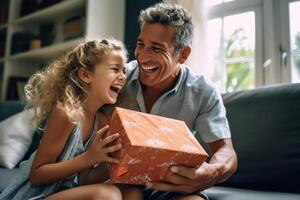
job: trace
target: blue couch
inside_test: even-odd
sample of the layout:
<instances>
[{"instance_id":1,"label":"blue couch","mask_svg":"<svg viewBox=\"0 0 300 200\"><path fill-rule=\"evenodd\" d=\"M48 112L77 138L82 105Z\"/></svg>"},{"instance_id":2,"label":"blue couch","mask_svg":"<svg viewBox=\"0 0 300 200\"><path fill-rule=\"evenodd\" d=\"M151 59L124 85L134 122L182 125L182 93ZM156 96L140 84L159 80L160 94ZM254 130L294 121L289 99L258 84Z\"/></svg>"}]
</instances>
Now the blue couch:
<instances>
[{"instance_id":1,"label":"blue couch","mask_svg":"<svg viewBox=\"0 0 300 200\"><path fill-rule=\"evenodd\" d=\"M225 182L209 189L205 191L212 200L282 200L300 200L300 84L287 84L283 85L268 86L246 91L242 91L223 95L224 104L227 110L227 114L232 134L232 138L238 157L238 168L235 174ZM18 102L2 102L0 105L0 121L17 112L22 110L23 106ZM0 191L14 178L16 169L11 170L0 168ZM34 142L24 159L35 149L40 137L36 133Z\"/></svg>"}]
</instances>

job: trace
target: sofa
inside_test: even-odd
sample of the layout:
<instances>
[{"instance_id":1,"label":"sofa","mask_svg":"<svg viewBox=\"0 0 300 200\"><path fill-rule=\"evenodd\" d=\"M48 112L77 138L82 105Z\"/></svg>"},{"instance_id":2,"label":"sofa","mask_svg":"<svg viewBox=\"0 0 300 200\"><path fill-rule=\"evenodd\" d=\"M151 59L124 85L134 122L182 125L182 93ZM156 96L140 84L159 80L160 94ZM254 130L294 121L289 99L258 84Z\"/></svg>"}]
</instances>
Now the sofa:
<instances>
[{"instance_id":1,"label":"sofa","mask_svg":"<svg viewBox=\"0 0 300 200\"><path fill-rule=\"evenodd\" d=\"M300 83L295 84L288 84L268 86L246 91L243 91L222 95L232 135L233 144L237 154L238 160L238 166L237 170L233 176L223 183L206 191L209 196L214 200L230 200L234 199L251 200L300 200Z\"/></svg>"},{"instance_id":2,"label":"sofa","mask_svg":"<svg viewBox=\"0 0 300 200\"><path fill-rule=\"evenodd\" d=\"M238 156L238 168L234 175L224 182L205 191L211 200L296 200L300 200L300 84L284 84L278 85L266 86L250 90L235 92L222 95L223 100L227 111L227 117L231 128L233 144ZM19 102L0 102L0 121L17 112L23 110L23 105ZM0 191L15 177L17 168L11 170L0 168ZM25 160L36 147L40 138L40 134L34 134L33 143L23 159Z\"/></svg>"}]
</instances>

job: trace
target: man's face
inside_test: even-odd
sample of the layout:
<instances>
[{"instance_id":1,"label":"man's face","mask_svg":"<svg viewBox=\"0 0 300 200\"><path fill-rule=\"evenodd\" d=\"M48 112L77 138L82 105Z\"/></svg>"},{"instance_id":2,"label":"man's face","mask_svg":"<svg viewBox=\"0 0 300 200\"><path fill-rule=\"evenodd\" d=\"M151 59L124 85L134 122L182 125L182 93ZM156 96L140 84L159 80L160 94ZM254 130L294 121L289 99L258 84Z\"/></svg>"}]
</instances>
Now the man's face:
<instances>
[{"instance_id":1,"label":"man's face","mask_svg":"<svg viewBox=\"0 0 300 200\"><path fill-rule=\"evenodd\" d=\"M139 64L139 79L143 85L148 86L158 86L160 84L169 83L166 80L174 78L175 79L179 71L178 56L174 55L175 43L174 45L173 39L175 31L176 31L174 27L164 26L158 23L152 24L145 24L142 28L139 36L137 41L137 45L135 51L135 56Z\"/></svg>"}]
</instances>

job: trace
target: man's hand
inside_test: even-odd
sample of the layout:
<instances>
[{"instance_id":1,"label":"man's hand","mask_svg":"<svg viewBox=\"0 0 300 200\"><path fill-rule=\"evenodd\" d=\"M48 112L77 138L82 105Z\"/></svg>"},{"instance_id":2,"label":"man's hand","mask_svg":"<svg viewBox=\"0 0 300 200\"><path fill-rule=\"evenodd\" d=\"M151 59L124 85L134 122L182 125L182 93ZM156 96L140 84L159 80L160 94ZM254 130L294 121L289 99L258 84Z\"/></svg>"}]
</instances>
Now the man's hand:
<instances>
[{"instance_id":1,"label":"man's hand","mask_svg":"<svg viewBox=\"0 0 300 200\"><path fill-rule=\"evenodd\" d=\"M215 184L216 180L218 176L218 169L221 167L220 164L209 164L205 162L197 169L181 166L175 166L171 167L171 171L168 175L165 182L159 182L149 183L145 185L152 189L161 191L178 192L187 193L191 193L203 190L208 188Z\"/></svg>"},{"instance_id":2,"label":"man's hand","mask_svg":"<svg viewBox=\"0 0 300 200\"><path fill-rule=\"evenodd\" d=\"M231 139L224 139L214 142L208 143L209 147L212 152L212 156L209 161L209 163L205 162L197 169L181 166L175 166L171 167L171 171L164 182L150 183L145 185L148 187L155 190L174 192L191 193L203 190L208 188L212 186L216 183L223 182L233 174L237 167L237 157L232 145Z\"/></svg>"}]
</instances>

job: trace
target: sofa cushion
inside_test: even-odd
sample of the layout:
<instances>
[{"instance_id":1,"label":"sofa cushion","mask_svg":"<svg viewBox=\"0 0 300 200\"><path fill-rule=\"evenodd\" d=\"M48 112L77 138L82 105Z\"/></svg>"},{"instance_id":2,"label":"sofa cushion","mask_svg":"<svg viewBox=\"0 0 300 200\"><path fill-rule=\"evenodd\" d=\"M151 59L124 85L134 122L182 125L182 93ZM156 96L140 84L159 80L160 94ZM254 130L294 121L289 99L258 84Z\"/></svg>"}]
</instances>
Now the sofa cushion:
<instances>
[{"instance_id":1,"label":"sofa cushion","mask_svg":"<svg viewBox=\"0 0 300 200\"><path fill-rule=\"evenodd\" d=\"M299 200L300 198L300 194L284 193L276 192L258 191L242 189L223 187L213 187L204 191L205 194L207 194L210 200Z\"/></svg>"},{"instance_id":2,"label":"sofa cushion","mask_svg":"<svg viewBox=\"0 0 300 200\"><path fill-rule=\"evenodd\" d=\"M0 122L0 166L5 167L11 169L15 167L21 160L29 149L31 144L34 131L32 125L31 120L34 114L33 110L25 110L10 117Z\"/></svg>"},{"instance_id":3,"label":"sofa cushion","mask_svg":"<svg viewBox=\"0 0 300 200\"><path fill-rule=\"evenodd\" d=\"M299 185L300 175L299 171L300 165L300 84L288 84L265 87L223 95L223 98L226 109L232 135L233 144L238 156L238 169L234 175L222 185L241 188L247 188L259 190L268 190L286 192L300 192Z\"/></svg>"},{"instance_id":4,"label":"sofa cushion","mask_svg":"<svg viewBox=\"0 0 300 200\"><path fill-rule=\"evenodd\" d=\"M22 111L24 108L24 104L20 101L3 101L1 102L0 103L0 122L5 119L17 113ZM35 130L32 141L32 144L31 144L29 149L21 160L21 161L26 160L30 157L30 156L37 148L41 139L42 135L44 130L43 130L46 124L46 120L44 120L40 123L39 128L40 129Z\"/></svg>"}]
</instances>

